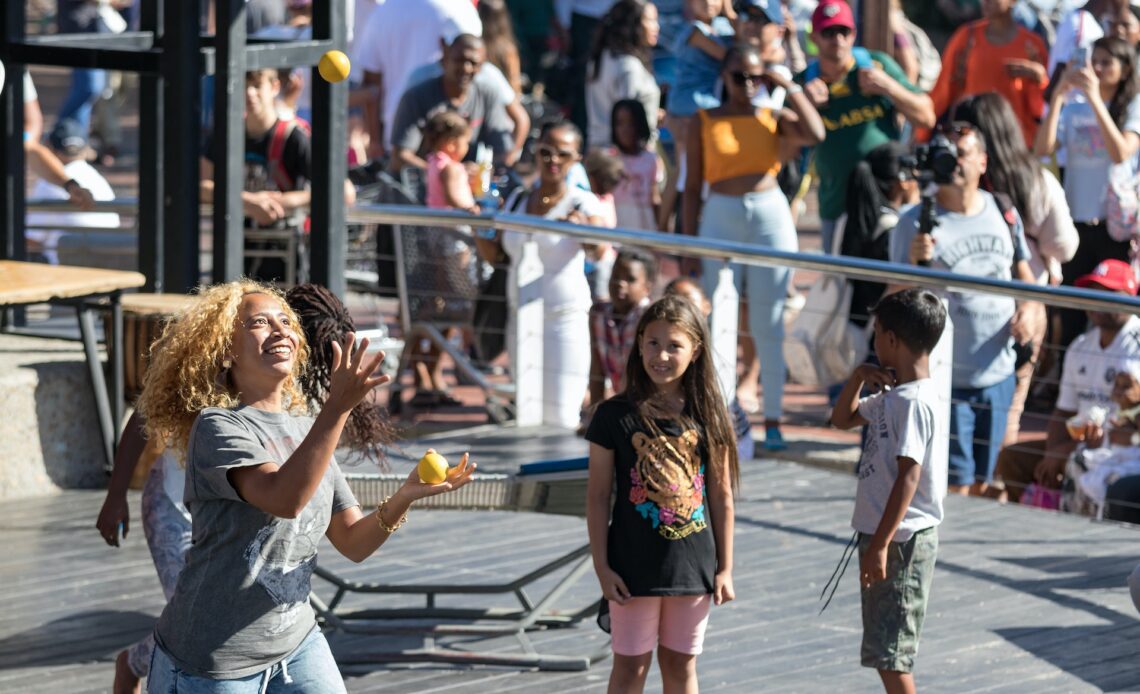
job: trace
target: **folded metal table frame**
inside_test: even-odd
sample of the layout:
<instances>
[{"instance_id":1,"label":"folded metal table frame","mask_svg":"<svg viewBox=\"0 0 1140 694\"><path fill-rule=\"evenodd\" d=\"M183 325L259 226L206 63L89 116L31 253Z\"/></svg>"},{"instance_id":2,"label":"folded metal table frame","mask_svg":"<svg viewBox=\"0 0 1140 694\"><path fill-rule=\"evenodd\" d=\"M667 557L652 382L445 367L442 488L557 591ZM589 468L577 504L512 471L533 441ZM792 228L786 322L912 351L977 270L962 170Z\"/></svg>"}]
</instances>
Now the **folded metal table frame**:
<instances>
[{"instance_id":1,"label":"folded metal table frame","mask_svg":"<svg viewBox=\"0 0 1140 694\"><path fill-rule=\"evenodd\" d=\"M309 599L325 627L351 634L398 634L423 636L425 645L421 648L357 654L337 658L342 665L366 665L381 662L435 662L508 666L567 671L582 671L609 654L608 646L593 653L570 655L540 653L527 633L537 630L573 627L597 613L598 602L572 611L557 610L556 604L591 568L589 545L585 543L517 578L494 584L386 584L346 580L320 565L314 574L336 587L334 596L327 603L314 593ZM510 510L584 516L585 509L586 458L524 464L516 474L481 474L470 484L457 492L424 499L424 507L475 510ZM425 596L423 607L347 610L340 605L349 593ZM374 504L397 488L405 476L390 475L346 475L362 505ZM521 653L463 650L440 646L438 638L450 636L471 637L516 637ZM518 607L465 608L437 606L438 595L514 595ZM536 600L526 590L537 582L550 576L561 576L546 593Z\"/></svg>"}]
</instances>

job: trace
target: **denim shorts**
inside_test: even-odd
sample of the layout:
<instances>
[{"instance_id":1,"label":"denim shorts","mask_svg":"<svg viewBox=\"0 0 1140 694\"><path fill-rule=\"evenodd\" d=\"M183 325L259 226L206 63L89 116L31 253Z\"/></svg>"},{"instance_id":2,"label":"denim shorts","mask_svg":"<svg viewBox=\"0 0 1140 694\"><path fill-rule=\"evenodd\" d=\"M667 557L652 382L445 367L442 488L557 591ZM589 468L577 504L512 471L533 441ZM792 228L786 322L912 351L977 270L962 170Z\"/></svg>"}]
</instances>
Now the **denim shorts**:
<instances>
[{"instance_id":1,"label":"denim shorts","mask_svg":"<svg viewBox=\"0 0 1140 694\"><path fill-rule=\"evenodd\" d=\"M913 670L935 566L938 543L937 528L929 528L915 533L908 541L888 545L887 579L861 589L863 630L861 661L862 666L883 670L908 673ZM859 534L859 556L861 560L870 543L871 535Z\"/></svg>"},{"instance_id":2,"label":"denim shorts","mask_svg":"<svg viewBox=\"0 0 1140 694\"><path fill-rule=\"evenodd\" d=\"M283 660L268 667L265 671L237 679L214 679L195 676L182 671L159 645L154 648L146 690L149 694L345 694L346 689L324 635L315 628L294 651Z\"/></svg>"}]
</instances>

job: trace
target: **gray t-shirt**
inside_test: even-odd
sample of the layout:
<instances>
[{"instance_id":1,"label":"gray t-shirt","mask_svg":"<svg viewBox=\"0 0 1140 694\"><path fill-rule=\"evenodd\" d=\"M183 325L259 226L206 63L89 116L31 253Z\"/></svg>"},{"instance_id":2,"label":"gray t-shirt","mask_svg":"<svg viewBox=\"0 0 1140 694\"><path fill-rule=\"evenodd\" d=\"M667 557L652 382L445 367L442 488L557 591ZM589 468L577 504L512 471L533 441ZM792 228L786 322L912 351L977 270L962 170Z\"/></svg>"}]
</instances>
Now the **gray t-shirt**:
<instances>
[{"instance_id":1,"label":"gray t-shirt","mask_svg":"<svg viewBox=\"0 0 1140 694\"><path fill-rule=\"evenodd\" d=\"M893 389L861 399L858 408L859 413L869 424L858 476L858 483L851 527L863 534L875 534L899 472L898 457L913 459L922 468L916 491L893 537L894 542L907 542L915 532L938 525L943 520L943 499L946 493L948 469L947 429L949 420L949 405L944 392L940 393L934 380L927 378L902 384Z\"/></svg>"},{"instance_id":2,"label":"gray t-shirt","mask_svg":"<svg viewBox=\"0 0 1140 694\"><path fill-rule=\"evenodd\" d=\"M471 128L471 140L472 150L468 156L473 156L474 145L480 141L488 119L496 109L504 109L511 103L503 100L504 94L487 74L481 70L473 79L462 102L454 105L443 91L443 77L430 78L409 87L401 97L395 114L391 132L391 141L394 147L412 150L424 156L422 131L430 117L445 110L454 110L469 121Z\"/></svg>"},{"instance_id":3,"label":"gray t-shirt","mask_svg":"<svg viewBox=\"0 0 1140 694\"><path fill-rule=\"evenodd\" d=\"M1072 218L1079 223L1105 219L1107 194L1110 173L1130 178L1137 171L1137 157L1133 156L1120 164L1112 164L1103 135L1092 106L1085 100L1066 102L1062 108L1057 133L1058 145L1065 147L1066 157L1064 187ZM1121 132L1132 132L1140 134L1140 95L1130 102Z\"/></svg>"},{"instance_id":4,"label":"gray t-shirt","mask_svg":"<svg viewBox=\"0 0 1140 694\"><path fill-rule=\"evenodd\" d=\"M968 291L947 290L948 312L954 326L952 386L963 388L985 388L1001 382L1013 373L1015 361L1009 325L1016 309L1016 300L1005 296ZM936 217L940 222L933 232L935 244L931 268L945 270L959 274L1011 280L1014 261L1029 258L1029 252L1020 218L1013 209L1014 222L1012 230L1003 217L994 199L989 193L981 192L985 204L979 214L967 215L951 212L936 205ZM914 205L902 213L890 239L890 261L909 265L909 247L918 230L920 205Z\"/></svg>"},{"instance_id":5,"label":"gray t-shirt","mask_svg":"<svg viewBox=\"0 0 1140 694\"><path fill-rule=\"evenodd\" d=\"M302 442L312 425L313 419L241 406L233 410L208 408L199 415L190 434L187 462L185 502L192 515L192 544L174 594L162 613L155 631L156 641L180 668L196 676L218 679L236 679L260 672L290 654L315 627L315 616L308 602L311 574L316 563L317 548L333 514L358 505L336 462L332 462L312 499L296 519L277 518L243 501L228 479L229 470L271 462L283 464Z\"/></svg>"}]
</instances>

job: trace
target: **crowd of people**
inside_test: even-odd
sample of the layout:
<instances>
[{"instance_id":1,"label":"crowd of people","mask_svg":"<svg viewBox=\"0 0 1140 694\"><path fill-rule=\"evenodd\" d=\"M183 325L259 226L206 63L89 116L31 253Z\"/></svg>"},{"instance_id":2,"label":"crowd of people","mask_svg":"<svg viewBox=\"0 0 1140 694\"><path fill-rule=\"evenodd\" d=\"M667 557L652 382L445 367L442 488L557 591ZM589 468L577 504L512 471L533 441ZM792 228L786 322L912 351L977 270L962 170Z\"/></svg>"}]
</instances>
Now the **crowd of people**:
<instances>
[{"instance_id":1,"label":"crowd of people","mask_svg":"<svg viewBox=\"0 0 1140 694\"><path fill-rule=\"evenodd\" d=\"M857 8L842 0L357 0L351 13L350 164L369 164L411 190L426 207L478 212L488 208L592 226L692 235L793 252L815 242L803 232L805 197L815 195L821 251L1035 285L1066 285L1137 296L1135 219L1140 211L1140 6L1126 0L1093 0L1052 20L1015 1L893 3L885 51L862 47ZM741 461L752 457L750 414L760 415L768 451L786 447L782 431L787 307L800 303L787 268L733 265L740 300L742 372L735 392L719 398L707 333L719 263L560 236L421 230L417 253L443 263L475 291L506 302L508 284L482 268L506 264L509 278L534 240L543 268L543 423L578 431L591 443L588 519L595 563L615 641L612 683L622 691L643 686L654 645L667 688L693 683L710 604L732 600L732 497ZM123 652L116 672L130 688L150 670L151 686L205 686L209 679L248 680L255 686L330 676L328 647L313 628L300 583L281 576L315 562L315 545L322 533L349 558L364 559L398 528L413 500L463 486L473 465L439 486L410 477L401 492L365 518L330 456L352 410L381 379L344 333L307 339L332 351L310 354L295 299L340 316L334 302L311 287L288 298L253 280L213 288L159 342L99 527L110 544L125 519L122 492L145 435L168 445L143 520L166 536L167 554L154 554L170 602L151 641ZM866 623L863 664L878 669L889 691L908 691L946 491L1024 501L1140 522L1140 318L1128 313L1047 310L1041 303L967 291L940 292L855 281L843 316L866 331L876 362L832 385L833 425L866 427L855 525ZM308 70L257 70L246 75L247 274L267 282L303 279L303 251L272 252L284 240L304 238L311 162ZM69 197L77 206L113 196L83 159L93 107L106 82L97 70L77 70L62 113L42 146L34 89L25 89L28 152L51 197ZM250 0L251 36L301 39L311 35L312 0ZM953 324L951 395L947 432L930 391L929 359L944 326ZM418 362L416 402L449 403L435 346L408 345ZM100 3L61 2L60 31L111 31ZM1018 443L1023 410L1031 396L1052 407L1046 438L1040 445ZM261 546L256 578L273 600L245 601L242 547ZM362 419L347 430L356 444L375 446L388 440L382 419ZM219 590L224 619L197 612L191 594L207 582ZM913 589L898 582L902 564L918 577L901 623L877 618ZM201 199L212 199L212 157L209 123L204 124ZM50 263L58 236L28 237ZM188 547L186 507L204 530ZM301 382L301 364L308 359L323 382ZM264 518L304 518L305 531ZM175 495L162 476L186 480ZM500 312L508 334L516 306ZM893 541L906 549L897 561L886 549ZM321 412L314 420L298 416L309 404Z\"/></svg>"}]
</instances>

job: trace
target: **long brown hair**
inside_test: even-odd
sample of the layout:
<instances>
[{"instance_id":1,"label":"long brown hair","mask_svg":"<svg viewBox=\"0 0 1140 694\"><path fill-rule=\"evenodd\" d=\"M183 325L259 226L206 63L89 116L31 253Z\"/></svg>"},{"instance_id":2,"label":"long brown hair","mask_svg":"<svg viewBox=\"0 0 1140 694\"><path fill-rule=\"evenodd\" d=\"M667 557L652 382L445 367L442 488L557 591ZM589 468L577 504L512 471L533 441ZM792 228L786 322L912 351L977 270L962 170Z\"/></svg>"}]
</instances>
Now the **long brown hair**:
<instances>
[{"instance_id":1,"label":"long brown hair","mask_svg":"<svg viewBox=\"0 0 1140 694\"><path fill-rule=\"evenodd\" d=\"M683 426L691 426L699 432L709 453L710 465L719 474L727 474L735 491L739 485L739 465L734 431L716 373L706 321L691 302L681 296L667 296L650 305L638 323L636 336L626 367L624 395L636 409L644 424L652 431L656 431L656 420L673 418L662 401L658 389L645 370L640 343L646 329L652 322L663 321L682 330L697 348L697 353L682 377L681 387L685 400L685 407L680 419ZM728 470L721 470L721 463L727 458Z\"/></svg>"},{"instance_id":2,"label":"long brown hair","mask_svg":"<svg viewBox=\"0 0 1140 694\"><path fill-rule=\"evenodd\" d=\"M641 21L647 5L646 0L617 0L603 18L596 29L590 56L591 70L590 81L597 80L600 76L602 57L607 50L615 56L630 55L636 57L645 67L652 75L652 51Z\"/></svg>"},{"instance_id":3,"label":"long brown hair","mask_svg":"<svg viewBox=\"0 0 1140 694\"><path fill-rule=\"evenodd\" d=\"M1093 43L1093 49L1102 49L1112 57L1121 63L1121 78L1111 99L1107 106L1109 112L1118 128L1123 128L1127 116L1128 108L1132 101L1140 91L1140 78L1137 74L1136 48L1124 40L1114 37L1103 37Z\"/></svg>"}]
</instances>

